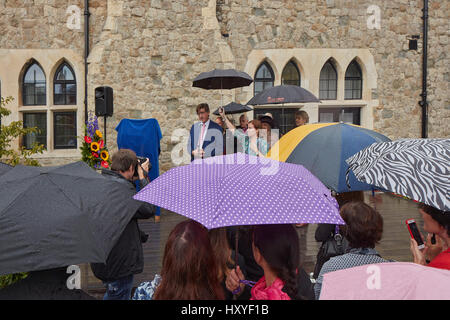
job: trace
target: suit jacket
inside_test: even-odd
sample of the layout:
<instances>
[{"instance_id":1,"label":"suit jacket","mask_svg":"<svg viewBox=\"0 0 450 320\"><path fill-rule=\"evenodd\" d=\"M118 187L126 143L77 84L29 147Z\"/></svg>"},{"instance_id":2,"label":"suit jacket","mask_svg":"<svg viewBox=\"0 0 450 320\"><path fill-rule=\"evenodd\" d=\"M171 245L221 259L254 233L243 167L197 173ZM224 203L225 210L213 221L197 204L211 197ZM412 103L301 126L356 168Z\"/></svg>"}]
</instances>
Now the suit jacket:
<instances>
[{"instance_id":1,"label":"suit jacket","mask_svg":"<svg viewBox=\"0 0 450 320\"><path fill-rule=\"evenodd\" d=\"M214 122L215 121L210 120L202 146L202 148L205 152L204 158L211 157L223 154L223 130L221 126ZM191 127L189 140L188 141L188 151L191 155L191 161L195 160L191 152L196 149L199 141L202 127L201 122L197 122Z\"/></svg>"}]
</instances>

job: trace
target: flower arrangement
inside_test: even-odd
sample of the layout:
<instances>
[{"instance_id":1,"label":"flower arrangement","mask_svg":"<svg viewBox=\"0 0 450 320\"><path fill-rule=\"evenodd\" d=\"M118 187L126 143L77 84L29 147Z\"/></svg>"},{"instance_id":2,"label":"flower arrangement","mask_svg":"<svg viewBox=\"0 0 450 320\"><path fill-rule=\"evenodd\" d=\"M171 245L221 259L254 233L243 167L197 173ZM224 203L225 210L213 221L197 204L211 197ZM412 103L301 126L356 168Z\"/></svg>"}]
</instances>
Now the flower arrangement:
<instances>
[{"instance_id":1,"label":"flower arrangement","mask_svg":"<svg viewBox=\"0 0 450 320\"><path fill-rule=\"evenodd\" d=\"M95 169L108 168L111 164L111 162L108 151L104 143L103 136L99 128L98 122L98 118L90 113L86 126L84 141L81 147L80 147L82 155L82 161L86 162L89 166Z\"/></svg>"}]
</instances>

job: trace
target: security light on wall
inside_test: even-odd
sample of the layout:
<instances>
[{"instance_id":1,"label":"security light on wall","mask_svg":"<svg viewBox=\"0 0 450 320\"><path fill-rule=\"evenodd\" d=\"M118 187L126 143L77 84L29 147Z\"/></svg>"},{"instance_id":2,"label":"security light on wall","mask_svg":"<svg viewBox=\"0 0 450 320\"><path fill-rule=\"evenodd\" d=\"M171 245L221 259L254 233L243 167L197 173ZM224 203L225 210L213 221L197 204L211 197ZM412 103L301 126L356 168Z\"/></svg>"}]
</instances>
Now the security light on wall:
<instances>
[{"instance_id":1,"label":"security light on wall","mask_svg":"<svg viewBox=\"0 0 450 320\"><path fill-rule=\"evenodd\" d=\"M420 39L420 35L413 35L413 37L412 35L410 39L409 37L409 50L417 50L418 48L418 41L416 40Z\"/></svg>"}]
</instances>

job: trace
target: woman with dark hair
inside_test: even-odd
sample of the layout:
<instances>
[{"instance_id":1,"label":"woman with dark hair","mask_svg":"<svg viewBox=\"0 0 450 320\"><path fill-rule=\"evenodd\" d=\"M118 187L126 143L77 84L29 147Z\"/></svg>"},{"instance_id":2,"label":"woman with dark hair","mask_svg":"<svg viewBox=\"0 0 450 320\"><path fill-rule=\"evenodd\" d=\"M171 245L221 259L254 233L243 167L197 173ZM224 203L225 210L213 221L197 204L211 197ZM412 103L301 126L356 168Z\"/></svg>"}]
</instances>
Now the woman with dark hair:
<instances>
[{"instance_id":1,"label":"woman with dark hair","mask_svg":"<svg viewBox=\"0 0 450 320\"><path fill-rule=\"evenodd\" d=\"M238 233L238 253L243 259L244 263L242 265L238 260L238 266L230 272L226 279L227 288L230 292L234 290L238 287L239 279L245 279L255 283L264 275L264 271L256 262L253 254L252 241L253 226L234 226L232 227L227 227L227 237L230 247L234 252L236 249L236 236ZM242 284L237 296L239 300L249 300L251 297L250 288ZM235 286L229 288L228 285L229 279L236 279ZM238 274L243 276L239 278Z\"/></svg>"},{"instance_id":2,"label":"woman with dark hair","mask_svg":"<svg viewBox=\"0 0 450 320\"><path fill-rule=\"evenodd\" d=\"M251 290L251 300L294 300L314 299L312 284L306 272L301 268L300 263L299 241L297 233L295 229L292 225L258 225L253 228L252 237L252 241L253 253L255 260L264 271L263 277L255 284ZM243 275L238 271L234 270L227 279L227 288L230 290L236 290L240 285L244 279ZM242 285L239 289L243 290Z\"/></svg>"},{"instance_id":3,"label":"woman with dark hair","mask_svg":"<svg viewBox=\"0 0 450 320\"><path fill-rule=\"evenodd\" d=\"M356 201L364 202L364 191L354 191L350 192L337 193L334 198L336 199L340 209L344 205L349 202ZM315 237L316 241L320 242L324 242L328 240L334 233L336 225L332 224L319 224L317 230L316 228Z\"/></svg>"},{"instance_id":4,"label":"woman with dark hair","mask_svg":"<svg viewBox=\"0 0 450 320\"><path fill-rule=\"evenodd\" d=\"M360 201L358 202L349 202L340 208L340 214L346 225L340 227L343 234L349 243L349 250L345 254L330 258L323 266L316 281L314 288L316 299L319 299L323 280L323 276L327 273L343 269L369 264L381 263L390 261L382 258L375 249L376 244L381 240L383 231L383 218L378 212L368 205Z\"/></svg>"},{"instance_id":5,"label":"woman with dark hair","mask_svg":"<svg viewBox=\"0 0 450 320\"><path fill-rule=\"evenodd\" d=\"M225 299L230 301L233 297L232 293L226 289L225 279L229 275L235 264L234 260L235 258L235 252L230 248L227 236L227 232L226 228L217 228L208 231L212 248L214 255L215 255L217 268L219 282L221 283L224 291ZM237 256L238 264L245 274L246 269L244 259L239 253Z\"/></svg>"},{"instance_id":6,"label":"woman with dark hair","mask_svg":"<svg viewBox=\"0 0 450 320\"><path fill-rule=\"evenodd\" d=\"M432 267L450 270L450 212L439 210L433 207L421 203L419 206L419 211L422 216L424 223L424 230L428 233L425 250L424 248L422 252L418 247L417 242L413 239L410 240L411 244L410 248L414 258L414 262L420 264ZM435 234L436 238L436 243L432 245L431 238L431 234Z\"/></svg>"},{"instance_id":7,"label":"woman with dark hair","mask_svg":"<svg viewBox=\"0 0 450 320\"><path fill-rule=\"evenodd\" d=\"M160 282L156 289L148 287L145 283L141 284L136 290L135 299L174 300L219 300L224 299L224 293L217 275L218 275L217 267L214 254L210 242L207 229L197 222L189 219L178 224L171 232L166 243L163 260ZM150 293L146 295L141 288ZM150 296L154 290L154 297Z\"/></svg>"},{"instance_id":8,"label":"woman with dark hair","mask_svg":"<svg viewBox=\"0 0 450 320\"><path fill-rule=\"evenodd\" d=\"M332 257L328 255L326 256L323 255L324 246L326 246L327 241L331 241L336 235L336 231L343 237L341 230L336 225L332 224L319 224L315 232L315 240L318 242L322 242L321 247L317 256L316 264L314 269L313 278L316 279L319 275L321 269L324 263L328 261ZM347 203L353 201L357 201L364 202L364 191L355 191L349 192L339 193L335 195L337 201L340 208ZM346 250L347 241L345 238L342 238L342 249Z\"/></svg>"}]
</instances>

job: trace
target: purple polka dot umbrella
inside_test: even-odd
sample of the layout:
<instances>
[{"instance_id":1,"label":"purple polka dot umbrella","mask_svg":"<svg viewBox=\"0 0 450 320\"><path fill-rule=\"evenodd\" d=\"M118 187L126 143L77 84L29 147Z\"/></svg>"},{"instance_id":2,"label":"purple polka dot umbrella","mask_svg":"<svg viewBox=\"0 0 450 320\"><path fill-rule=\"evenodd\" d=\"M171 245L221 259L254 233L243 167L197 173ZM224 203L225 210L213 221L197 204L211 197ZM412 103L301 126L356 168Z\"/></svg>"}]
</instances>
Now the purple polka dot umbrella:
<instances>
[{"instance_id":1,"label":"purple polka dot umbrella","mask_svg":"<svg viewBox=\"0 0 450 320\"><path fill-rule=\"evenodd\" d=\"M316 223L345 224L338 212L338 204L329 191L317 178L301 165L280 162L266 158L260 158L240 153L196 160L188 165L174 168L168 171L153 181L136 195L135 199L147 202L185 216L198 222L210 229L228 226L270 224Z\"/></svg>"}]
</instances>

